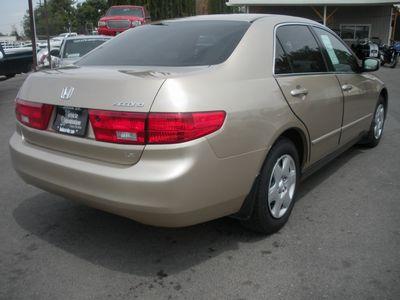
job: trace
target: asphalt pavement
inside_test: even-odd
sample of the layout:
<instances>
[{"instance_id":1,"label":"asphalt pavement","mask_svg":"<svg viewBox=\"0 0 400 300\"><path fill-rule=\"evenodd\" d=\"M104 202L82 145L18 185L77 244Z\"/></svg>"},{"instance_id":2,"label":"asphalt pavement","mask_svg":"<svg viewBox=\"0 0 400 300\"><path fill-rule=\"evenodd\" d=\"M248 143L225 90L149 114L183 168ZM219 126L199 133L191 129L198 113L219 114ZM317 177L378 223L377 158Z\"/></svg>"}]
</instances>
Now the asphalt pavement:
<instances>
[{"instance_id":1,"label":"asphalt pavement","mask_svg":"<svg viewBox=\"0 0 400 300\"><path fill-rule=\"evenodd\" d=\"M145 226L130 220L80 205L25 184L12 169L8 147L8 141L15 128L13 101L26 75L20 75L0 83L0 299L243 299L400 299L400 68L394 69L383 68L376 74L386 82L390 96L390 108L383 139L376 149L354 147L303 182L298 200L288 223L279 233L264 237L243 229L237 221L226 218L183 229L164 229Z\"/></svg>"}]
</instances>

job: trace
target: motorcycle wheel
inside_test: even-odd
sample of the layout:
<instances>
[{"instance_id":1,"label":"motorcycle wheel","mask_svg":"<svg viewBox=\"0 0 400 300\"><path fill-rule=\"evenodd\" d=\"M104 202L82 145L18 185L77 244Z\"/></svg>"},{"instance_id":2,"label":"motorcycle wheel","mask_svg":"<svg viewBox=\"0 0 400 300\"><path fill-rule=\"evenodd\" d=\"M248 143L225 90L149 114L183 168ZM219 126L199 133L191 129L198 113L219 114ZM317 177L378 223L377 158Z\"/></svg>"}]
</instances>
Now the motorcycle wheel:
<instances>
[{"instance_id":1,"label":"motorcycle wheel","mask_svg":"<svg viewBox=\"0 0 400 300\"><path fill-rule=\"evenodd\" d=\"M381 66L384 66L386 62L385 63L385 59L384 55L380 55L380 60Z\"/></svg>"},{"instance_id":2,"label":"motorcycle wheel","mask_svg":"<svg viewBox=\"0 0 400 300\"><path fill-rule=\"evenodd\" d=\"M392 58L392 60L390 64L390 68L395 68L398 62L398 53L395 53Z\"/></svg>"}]
</instances>

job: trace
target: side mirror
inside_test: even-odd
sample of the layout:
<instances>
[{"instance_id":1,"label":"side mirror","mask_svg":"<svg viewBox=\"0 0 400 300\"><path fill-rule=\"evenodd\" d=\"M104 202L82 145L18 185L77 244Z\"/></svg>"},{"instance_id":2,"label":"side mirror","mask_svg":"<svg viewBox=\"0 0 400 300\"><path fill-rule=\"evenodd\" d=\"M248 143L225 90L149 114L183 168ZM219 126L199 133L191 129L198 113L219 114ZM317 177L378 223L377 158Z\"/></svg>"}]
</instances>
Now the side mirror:
<instances>
[{"instance_id":1,"label":"side mirror","mask_svg":"<svg viewBox=\"0 0 400 300\"><path fill-rule=\"evenodd\" d=\"M3 59L4 57L3 52L0 51L0 59Z\"/></svg>"},{"instance_id":2,"label":"side mirror","mask_svg":"<svg viewBox=\"0 0 400 300\"><path fill-rule=\"evenodd\" d=\"M378 59L371 58L367 58L362 61L362 68L363 72L373 72L379 70L380 62Z\"/></svg>"},{"instance_id":3,"label":"side mirror","mask_svg":"<svg viewBox=\"0 0 400 300\"><path fill-rule=\"evenodd\" d=\"M52 56L59 57L60 53L60 50L58 49L53 49L50 51L50 55Z\"/></svg>"}]
</instances>

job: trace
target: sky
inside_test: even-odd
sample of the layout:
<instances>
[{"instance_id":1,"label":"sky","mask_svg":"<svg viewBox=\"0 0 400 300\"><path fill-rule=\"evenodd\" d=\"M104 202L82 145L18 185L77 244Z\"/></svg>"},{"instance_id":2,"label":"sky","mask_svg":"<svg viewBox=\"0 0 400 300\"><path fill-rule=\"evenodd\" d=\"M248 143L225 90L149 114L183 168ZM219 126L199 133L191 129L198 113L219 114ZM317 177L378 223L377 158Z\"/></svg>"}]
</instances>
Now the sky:
<instances>
[{"instance_id":1,"label":"sky","mask_svg":"<svg viewBox=\"0 0 400 300\"><path fill-rule=\"evenodd\" d=\"M18 31L20 32L22 29L22 25L21 25L23 17L25 13L28 9L28 0L0 0L0 32L5 34L9 34L11 30L11 25L16 25ZM39 3L39 0L32 0L33 4L36 5ZM82 2L85 0L80 0L76 2Z\"/></svg>"}]
</instances>

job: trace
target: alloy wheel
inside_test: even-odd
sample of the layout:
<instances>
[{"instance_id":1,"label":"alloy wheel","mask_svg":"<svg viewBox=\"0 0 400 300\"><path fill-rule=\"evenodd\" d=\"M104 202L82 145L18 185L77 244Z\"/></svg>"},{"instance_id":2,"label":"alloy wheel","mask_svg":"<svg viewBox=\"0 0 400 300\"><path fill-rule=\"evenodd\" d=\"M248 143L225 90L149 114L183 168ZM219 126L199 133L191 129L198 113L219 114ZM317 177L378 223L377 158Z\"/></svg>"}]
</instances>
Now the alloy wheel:
<instances>
[{"instance_id":1,"label":"alloy wheel","mask_svg":"<svg viewBox=\"0 0 400 300\"><path fill-rule=\"evenodd\" d=\"M268 192L268 207L272 216L278 219L284 216L290 205L293 200L295 191L297 178L296 173L296 167L294 159L290 155L286 154L279 158L275 164L269 181Z\"/></svg>"},{"instance_id":2,"label":"alloy wheel","mask_svg":"<svg viewBox=\"0 0 400 300\"><path fill-rule=\"evenodd\" d=\"M385 114L384 107L384 105L380 103L375 113L374 120L374 135L375 139L379 139L381 136L383 131Z\"/></svg>"}]
</instances>

